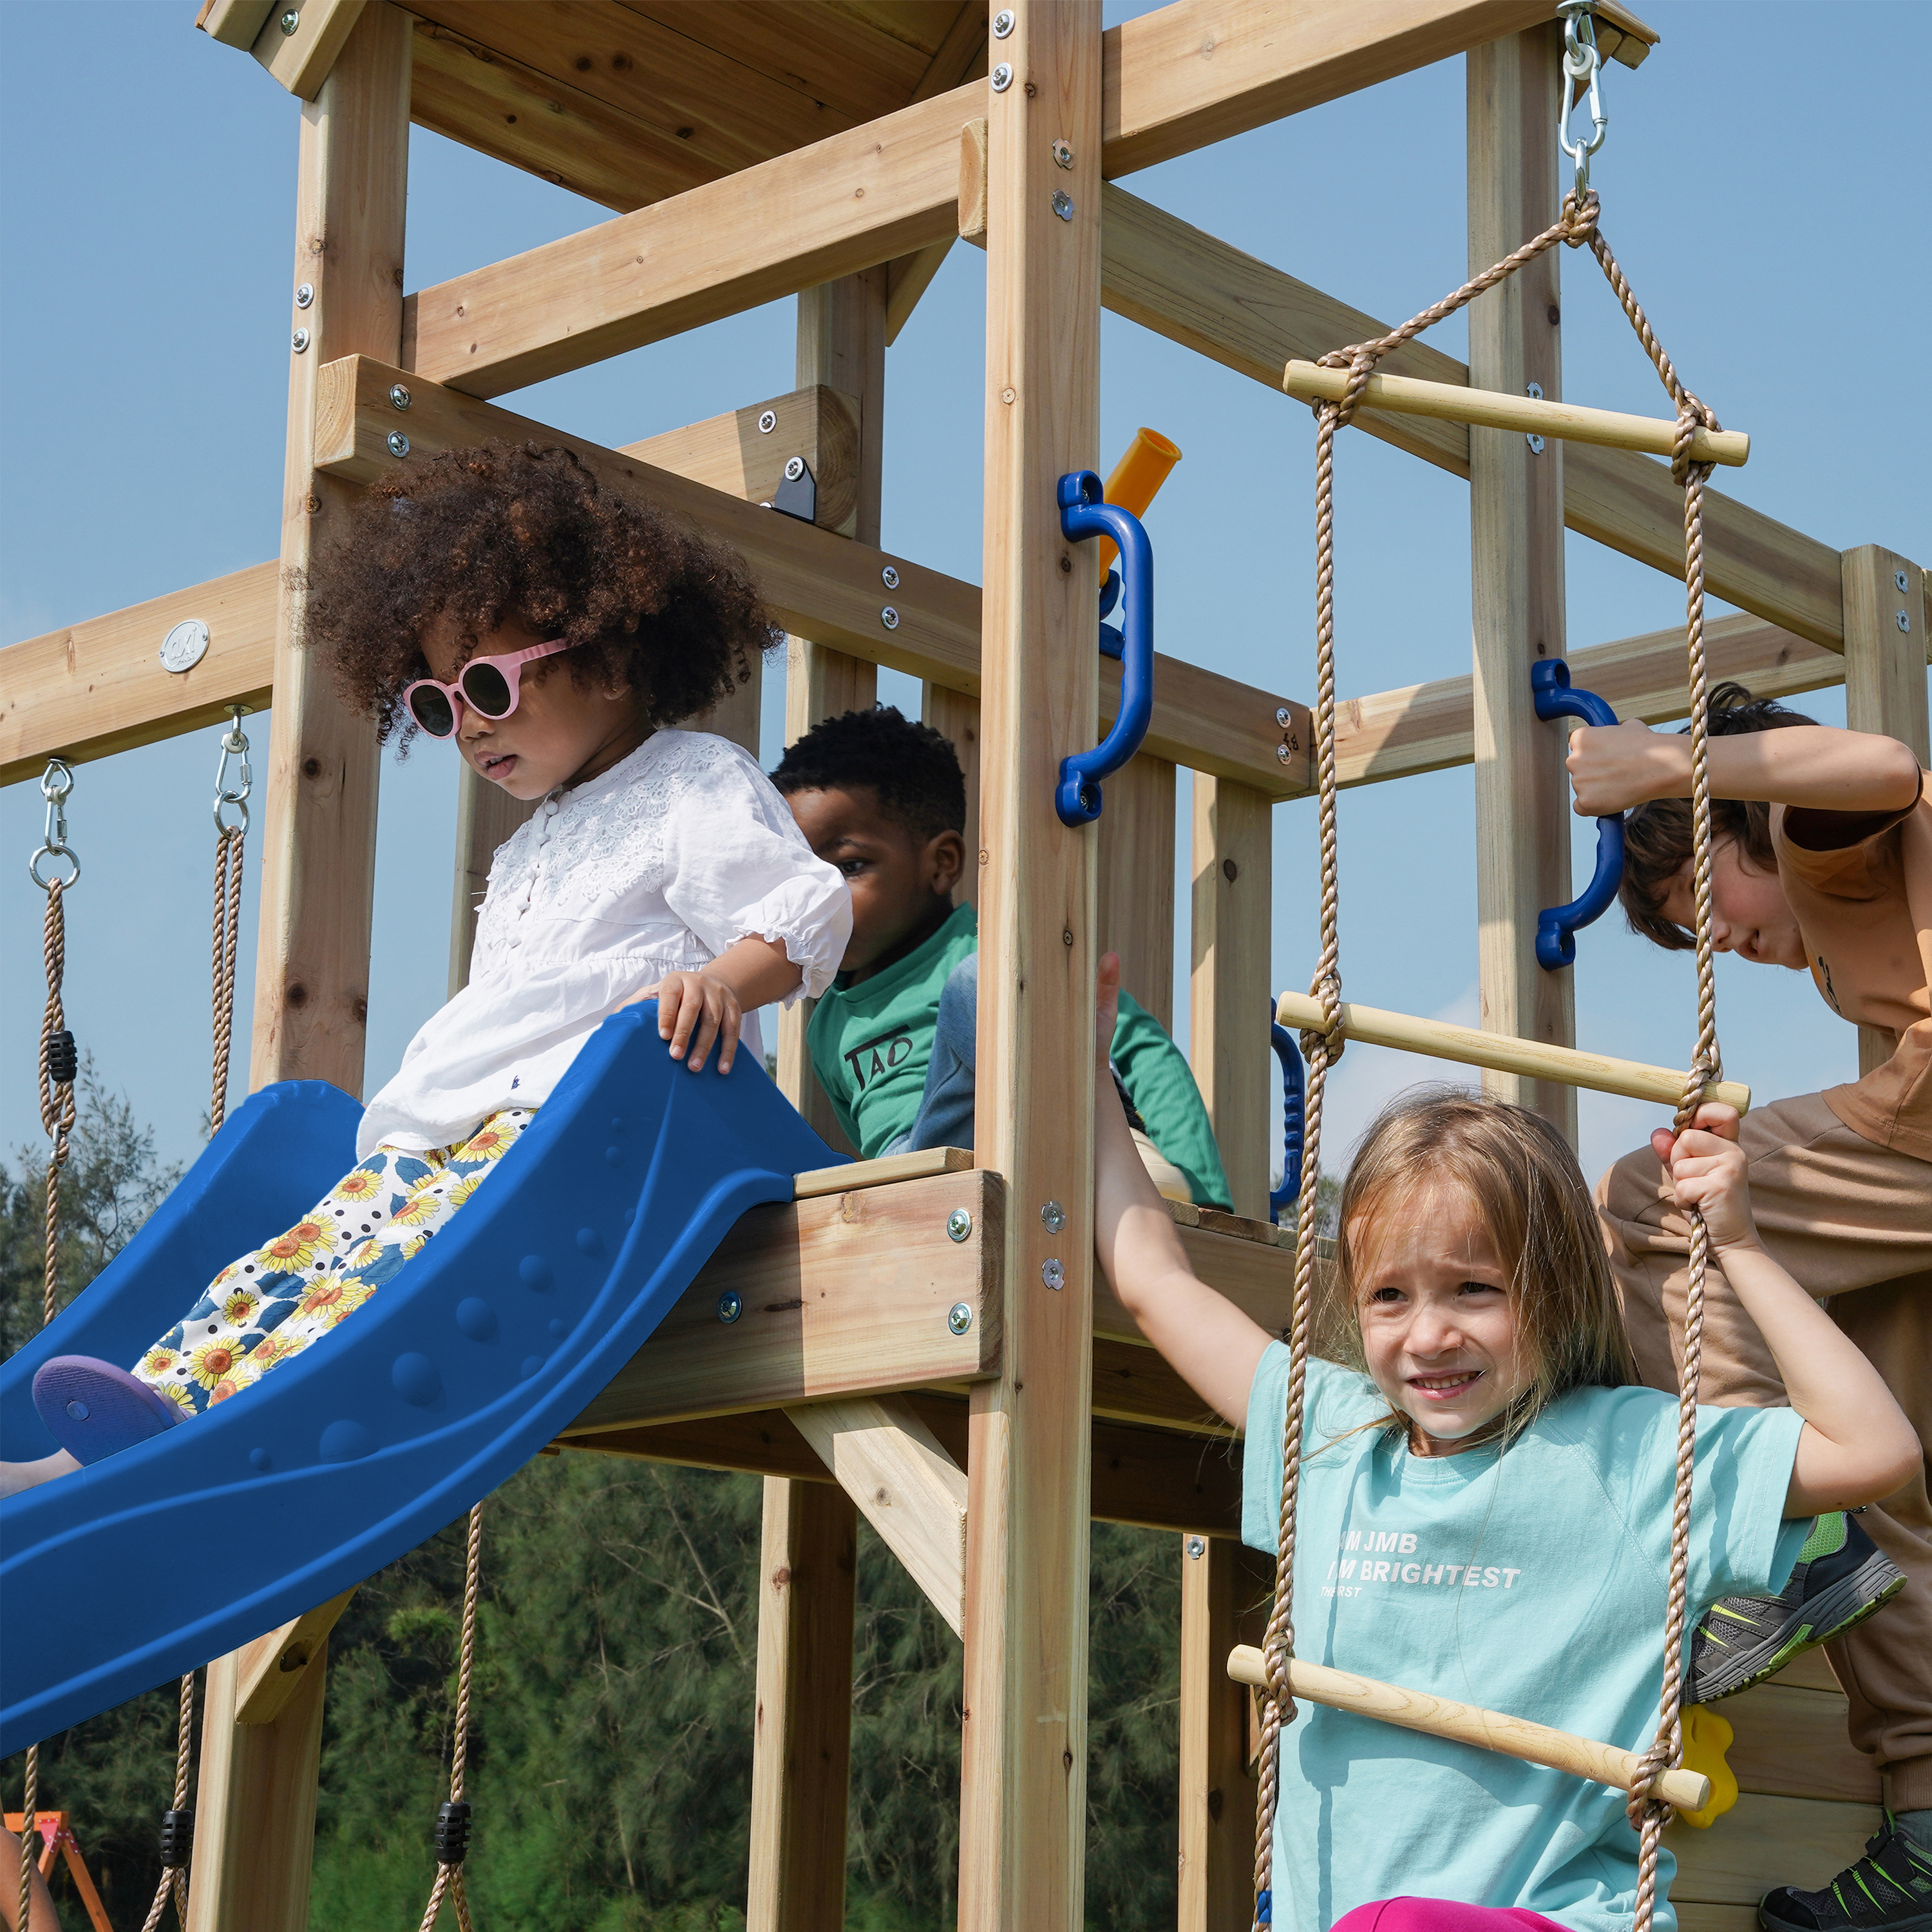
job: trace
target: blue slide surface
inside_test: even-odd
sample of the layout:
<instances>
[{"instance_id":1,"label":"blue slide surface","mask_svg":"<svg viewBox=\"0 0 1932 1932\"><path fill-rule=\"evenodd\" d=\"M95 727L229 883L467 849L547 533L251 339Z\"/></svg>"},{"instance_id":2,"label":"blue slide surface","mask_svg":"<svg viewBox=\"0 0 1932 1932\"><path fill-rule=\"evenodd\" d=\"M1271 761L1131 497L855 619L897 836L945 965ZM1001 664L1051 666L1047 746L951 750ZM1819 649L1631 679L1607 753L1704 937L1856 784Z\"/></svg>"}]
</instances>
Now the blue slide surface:
<instances>
[{"instance_id":1,"label":"blue slide surface","mask_svg":"<svg viewBox=\"0 0 1932 1932\"><path fill-rule=\"evenodd\" d=\"M0 1504L0 1583L12 1636L0 1652L0 1756L10 1754L241 1646L374 1574L485 1497L575 1418L634 1355L746 1208L791 1198L794 1173L839 1161L746 1054L727 1078L670 1061L650 1002L607 1018L478 1195L398 1276L338 1328L233 1398L142 1444ZM50 1355L85 1353L126 1366L179 1317L223 1265L297 1221L353 1163L357 1104L322 1082L287 1082L254 1095L227 1123L174 1192L98 1280L37 1339L0 1367L0 1456L26 1460L52 1451L29 1394L34 1370Z\"/></svg>"}]
</instances>

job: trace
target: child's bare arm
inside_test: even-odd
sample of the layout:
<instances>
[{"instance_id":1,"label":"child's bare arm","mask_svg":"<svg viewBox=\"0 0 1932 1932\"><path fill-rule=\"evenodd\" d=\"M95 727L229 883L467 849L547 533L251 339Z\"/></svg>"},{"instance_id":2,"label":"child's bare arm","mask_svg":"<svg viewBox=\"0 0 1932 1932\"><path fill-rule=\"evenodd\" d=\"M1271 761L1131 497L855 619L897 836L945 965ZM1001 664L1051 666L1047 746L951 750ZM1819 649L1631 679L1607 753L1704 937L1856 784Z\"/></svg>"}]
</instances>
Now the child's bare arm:
<instances>
[{"instance_id":1,"label":"child's bare arm","mask_svg":"<svg viewBox=\"0 0 1932 1932\"><path fill-rule=\"evenodd\" d=\"M1848 813L1892 813L1907 809L1918 796L1921 771L1909 747L1888 736L1820 726L1795 726L1709 740L1710 788L1714 796ZM1579 814L1606 815L1651 800L1690 796L1691 754L1689 737L1628 722L1612 726L1579 728L1571 733L1568 761Z\"/></svg>"},{"instance_id":2,"label":"child's bare arm","mask_svg":"<svg viewBox=\"0 0 1932 1932\"><path fill-rule=\"evenodd\" d=\"M1110 953L1100 964L1096 1030L1100 1066L1096 1084L1095 1239L1096 1256L1107 1280L1152 1345L1213 1409L1238 1428L1244 1427L1252 1376L1270 1337L1249 1316L1196 1276L1187 1262L1166 1203L1156 1192L1132 1142L1106 1066L1106 1048L1112 1036L1119 988L1119 962Z\"/></svg>"},{"instance_id":3,"label":"child's bare arm","mask_svg":"<svg viewBox=\"0 0 1932 1932\"><path fill-rule=\"evenodd\" d=\"M660 1001L659 1036L670 1042L670 1058L679 1059L691 1048L687 1065L693 1072L701 1071L714 1040L719 1043L719 1072L728 1074L735 1058L744 1012L780 999L800 984L801 969L790 960L783 944L749 935L736 941L704 969L670 974L632 996L626 1005L655 998Z\"/></svg>"},{"instance_id":4,"label":"child's bare arm","mask_svg":"<svg viewBox=\"0 0 1932 1932\"><path fill-rule=\"evenodd\" d=\"M1770 1348L1792 1406L1804 1420L1786 1505L1787 1516L1804 1516L1858 1506L1889 1496L1906 1483L1918 1466L1922 1454L1915 1432L1874 1366L1822 1309L1762 1248L1751 1216L1745 1157L1737 1142L1738 1115L1731 1108L1708 1104L1700 1109L1693 1127L1676 1138L1661 1130L1652 1137L1660 1156L1668 1161L1678 1205L1702 1210L1716 1260Z\"/></svg>"}]
</instances>

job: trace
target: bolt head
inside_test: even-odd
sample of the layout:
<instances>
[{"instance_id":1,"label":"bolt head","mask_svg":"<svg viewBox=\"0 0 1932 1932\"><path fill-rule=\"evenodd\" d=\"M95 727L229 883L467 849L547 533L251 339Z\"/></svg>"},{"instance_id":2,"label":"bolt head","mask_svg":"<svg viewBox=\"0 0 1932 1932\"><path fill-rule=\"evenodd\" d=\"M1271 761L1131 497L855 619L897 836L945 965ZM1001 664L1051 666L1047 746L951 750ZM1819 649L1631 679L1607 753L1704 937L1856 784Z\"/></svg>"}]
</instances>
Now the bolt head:
<instances>
[{"instance_id":1,"label":"bolt head","mask_svg":"<svg viewBox=\"0 0 1932 1932\"><path fill-rule=\"evenodd\" d=\"M1544 452L1544 439L1539 434L1530 434L1526 439L1528 446L1532 454L1539 455Z\"/></svg>"},{"instance_id":2,"label":"bolt head","mask_svg":"<svg viewBox=\"0 0 1932 1932\"><path fill-rule=\"evenodd\" d=\"M895 567L889 565L884 567L881 572L881 580L885 587L890 590L898 587L900 582L900 576Z\"/></svg>"},{"instance_id":3,"label":"bolt head","mask_svg":"<svg viewBox=\"0 0 1932 1932\"><path fill-rule=\"evenodd\" d=\"M1071 144L1064 140L1055 140L1052 144L1051 151L1054 161L1062 170L1070 170L1073 165L1074 153Z\"/></svg>"},{"instance_id":4,"label":"bolt head","mask_svg":"<svg viewBox=\"0 0 1932 1932\"><path fill-rule=\"evenodd\" d=\"M300 22L298 10L292 8L281 14L278 22L280 30L285 36L292 36L298 30Z\"/></svg>"},{"instance_id":5,"label":"bolt head","mask_svg":"<svg viewBox=\"0 0 1932 1932\"><path fill-rule=\"evenodd\" d=\"M1071 222L1075 212L1075 204L1072 197L1064 190L1055 190L1052 198L1052 211L1064 221Z\"/></svg>"},{"instance_id":6,"label":"bolt head","mask_svg":"<svg viewBox=\"0 0 1932 1932\"><path fill-rule=\"evenodd\" d=\"M386 439L386 446L391 455L398 458L406 458L410 453L410 445L406 436L398 431L389 434Z\"/></svg>"},{"instance_id":7,"label":"bolt head","mask_svg":"<svg viewBox=\"0 0 1932 1932\"><path fill-rule=\"evenodd\" d=\"M761 412L758 420L758 428L760 434L769 434L775 430L777 419L775 411L768 409Z\"/></svg>"},{"instance_id":8,"label":"bolt head","mask_svg":"<svg viewBox=\"0 0 1932 1932\"><path fill-rule=\"evenodd\" d=\"M948 1324L950 1331L956 1335L964 1335L971 1329L974 1312L969 1304L960 1301L952 1305L948 1313Z\"/></svg>"},{"instance_id":9,"label":"bolt head","mask_svg":"<svg viewBox=\"0 0 1932 1932\"><path fill-rule=\"evenodd\" d=\"M959 1208L952 1210L947 1219L946 1229L948 1237L956 1243L964 1242L970 1236L973 1228L973 1218L968 1209Z\"/></svg>"},{"instance_id":10,"label":"bolt head","mask_svg":"<svg viewBox=\"0 0 1932 1932\"><path fill-rule=\"evenodd\" d=\"M1002 94L1010 88L1013 80L1013 70L1010 64L1002 62L993 68L990 77L993 92Z\"/></svg>"},{"instance_id":11,"label":"bolt head","mask_svg":"<svg viewBox=\"0 0 1932 1932\"><path fill-rule=\"evenodd\" d=\"M1197 1535L1190 1535L1186 1539L1185 1547L1186 1555L1190 1559L1198 1560L1205 1555L1207 1548L1206 1539Z\"/></svg>"},{"instance_id":12,"label":"bolt head","mask_svg":"<svg viewBox=\"0 0 1932 1932\"><path fill-rule=\"evenodd\" d=\"M1065 1227L1066 1218L1064 1209L1058 1202L1049 1200L1040 1210L1040 1219L1044 1227L1051 1233L1058 1233Z\"/></svg>"},{"instance_id":13,"label":"bolt head","mask_svg":"<svg viewBox=\"0 0 1932 1932\"><path fill-rule=\"evenodd\" d=\"M888 630L896 630L900 623L899 614L895 608L887 604L880 610L880 620L884 627Z\"/></svg>"},{"instance_id":14,"label":"bolt head","mask_svg":"<svg viewBox=\"0 0 1932 1932\"><path fill-rule=\"evenodd\" d=\"M1529 398L1540 400L1543 398L1544 391L1540 382L1531 382L1526 385L1526 394Z\"/></svg>"},{"instance_id":15,"label":"bolt head","mask_svg":"<svg viewBox=\"0 0 1932 1932\"><path fill-rule=\"evenodd\" d=\"M728 1290L720 1294L717 1304L718 1318L721 1324L729 1324L737 1322L742 1312L742 1305L740 1296L734 1291Z\"/></svg>"},{"instance_id":16,"label":"bolt head","mask_svg":"<svg viewBox=\"0 0 1932 1932\"><path fill-rule=\"evenodd\" d=\"M310 345L311 339L310 332L306 328L297 328L293 332L291 338L292 351L298 353L305 352Z\"/></svg>"},{"instance_id":17,"label":"bolt head","mask_svg":"<svg viewBox=\"0 0 1932 1932\"><path fill-rule=\"evenodd\" d=\"M1292 714L1286 706L1278 706L1275 715L1275 721L1279 728L1287 729L1292 723Z\"/></svg>"},{"instance_id":18,"label":"bolt head","mask_svg":"<svg viewBox=\"0 0 1932 1932\"><path fill-rule=\"evenodd\" d=\"M297 288L295 295L295 301L298 308L305 309L311 305L314 298L314 290L312 284L304 283Z\"/></svg>"},{"instance_id":19,"label":"bolt head","mask_svg":"<svg viewBox=\"0 0 1932 1932\"><path fill-rule=\"evenodd\" d=\"M1050 1258L1042 1264L1041 1276L1044 1286L1050 1291L1059 1292L1064 1288L1065 1278L1064 1265L1058 1258Z\"/></svg>"},{"instance_id":20,"label":"bolt head","mask_svg":"<svg viewBox=\"0 0 1932 1932\"><path fill-rule=\"evenodd\" d=\"M784 466L784 475L788 481L796 481L803 475L805 468L803 458L795 456L788 460Z\"/></svg>"},{"instance_id":21,"label":"bolt head","mask_svg":"<svg viewBox=\"0 0 1932 1932\"><path fill-rule=\"evenodd\" d=\"M1895 620L1898 629L1902 633L1909 634L1911 629L1910 616L1906 610L1901 609L1896 613Z\"/></svg>"},{"instance_id":22,"label":"bolt head","mask_svg":"<svg viewBox=\"0 0 1932 1932\"><path fill-rule=\"evenodd\" d=\"M1293 754L1287 745L1282 744L1276 747L1276 754L1278 761L1285 766L1290 763Z\"/></svg>"},{"instance_id":23,"label":"bolt head","mask_svg":"<svg viewBox=\"0 0 1932 1932\"><path fill-rule=\"evenodd\" d=\"M1897 589L1902 592L1909 590L1909 578L1906 571L1900 569L1894 572L1894 581Z\"/></svg>"},{"instance_id":24,"label":"bolt head","mask_svg":"<svg viewBox=\"0 0 1932 1932\"><path fill-rule=\"evenodd\" d=\"M399 411L406 411L411 406L412 399L411 393L406 386L399 382L391 386L388 393L389 400L394 408Z\"/></svg>"},{"instance_id":25,"label":"bolt head","mask_svg":"<svg viewBox=\"0 0 1932 1932\"><path fill-rule=\"evenodd\" d=\"M995 38L1002 39L1010 37L1015 29L1017 18L1011 9L1003 9L995 15L992 25L992 32Z\"/></svg>"}]
</instances>

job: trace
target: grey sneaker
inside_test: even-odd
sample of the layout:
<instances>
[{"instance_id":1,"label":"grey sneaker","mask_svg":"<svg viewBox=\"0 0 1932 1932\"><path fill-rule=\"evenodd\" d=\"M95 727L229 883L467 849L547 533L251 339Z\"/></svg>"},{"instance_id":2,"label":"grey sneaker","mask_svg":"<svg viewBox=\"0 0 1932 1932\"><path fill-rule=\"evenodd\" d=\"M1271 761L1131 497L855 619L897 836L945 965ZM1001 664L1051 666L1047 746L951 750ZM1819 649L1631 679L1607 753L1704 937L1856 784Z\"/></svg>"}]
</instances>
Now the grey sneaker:
<instances>
[{"instance_id":1,"label":"grey sneaker","mask_svg":"<svg viewBox=\"0 0 1932 1932\"><path fill-rule=\"evenodd\" d=\"M1805 1892L1786 1886L1768 1893L1759 1906L1760 1924L1768 1932L1927 1932L1932 1926L1932 1856L1901 1829L1888 1810L1880 1830L1867 1843L1864 1856L1820 1892Z\"/></svg>"},{"instance_id":2,"label":"grey sneaker","mask_svg":"<svg viewBox=\"0 0 1932 1932\"><path fill-rule=\"evenodd\" d=\"M1874 1613L1904 1587L1905 1577L1849 1515L1842 1510L1820 1516L1802 1549L1785 1589L1776 1598L1729 1598L1708 1610L1694 1631L1685 1702L1707 1703L1738 1694L1775 1674L1801 1653L1834 1638Z\"/></svg>"}]
</instances>

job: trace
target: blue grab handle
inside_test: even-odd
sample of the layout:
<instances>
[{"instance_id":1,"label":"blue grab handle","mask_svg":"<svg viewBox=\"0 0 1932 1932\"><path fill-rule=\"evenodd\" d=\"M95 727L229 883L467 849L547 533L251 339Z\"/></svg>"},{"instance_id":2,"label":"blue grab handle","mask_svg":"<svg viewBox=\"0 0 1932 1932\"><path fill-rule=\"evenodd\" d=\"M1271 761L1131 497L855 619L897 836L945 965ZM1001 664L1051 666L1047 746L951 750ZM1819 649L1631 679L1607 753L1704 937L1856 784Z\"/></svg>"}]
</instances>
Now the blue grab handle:
<instances>
[{"instance_id":1,"label":"blue grab handle","mask_svg":"<svg viewBox=\"0 0 1932 1932\"><path fill-rule=\"evenodd\" d=\"M1598 840L1594 873L1583 893L1570 904L1543 910L1539 915L1535 949L1538 964L1552 971L1574 964L1576 955L1574 933L1598 919L1615 899L1622 879L1624 857L1624 827L1621 815L1610 814L1598 818ZM1531 679L1536 716L1544 722L1570 716L1592 725L1613 725L1618 722L1612 706L1597 695L1572 686L1568 664L1561 658L1541 660L1532 666Z\"/></svg>"},{"instance_id":2,"label":"blue grab handle","mask_svg":"<svg viewBox=\"0 0 1932 1932\"><path fill-rule=\"evenodd\" d=\"M1271 1044L1282 1068L1283 1100L1283 1174L1281 1185L1270 1195L1270 1219L1279 1225L1282 1211L1296 1202L1300 1192L1305 1119L1305 1078L1303 1060L1294 1034L1276 1020L1270 1001Z\"/></svg>"},{"instance_id":3,"label":"blue grab handle","mask_svg":"<svg viewBox=\"0 0 1932 1932\"><path fill-rule=\"evenodd\" d=\"M1120 656L1123 665L1120 706L1104 741L1094 750L1063 759L1055 796L1056 812L1062 823L1072 827L1096 820L1102 808L1101 781L1124 766L1138 749L1151 721L1154 659L1153 620L1154 569L1151 545L1140 520L1126 509L1102 501L1102 484L1095 472L1087 471L1063 475L1057 487L1063 534L1073 542L1103 534L1112 537L1119 549L1126 608L1124 624L1118 632L1102 626L1100 647L1106 655ZM1103 600L1102 616L1112 606Z\"/></svg>"}]
</instances>

